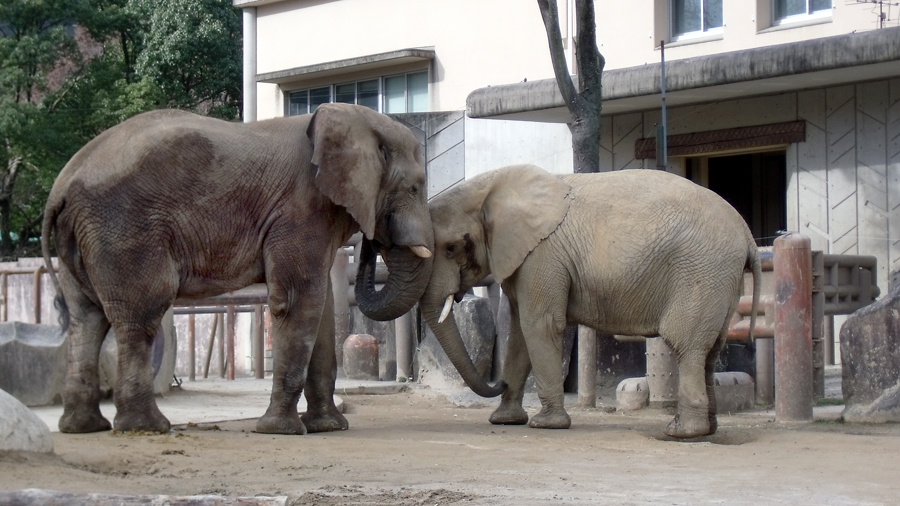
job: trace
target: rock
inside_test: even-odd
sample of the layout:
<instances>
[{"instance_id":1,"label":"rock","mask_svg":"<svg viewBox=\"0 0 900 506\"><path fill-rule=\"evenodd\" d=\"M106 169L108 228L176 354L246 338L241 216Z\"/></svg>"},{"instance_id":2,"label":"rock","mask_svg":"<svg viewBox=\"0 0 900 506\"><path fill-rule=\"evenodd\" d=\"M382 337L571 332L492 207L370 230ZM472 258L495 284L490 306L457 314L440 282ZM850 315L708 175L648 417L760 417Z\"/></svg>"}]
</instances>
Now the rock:
<instances>
[{"instance_id":1,"label":"rock","mask_svg":"<svg viewBox=\"0 0 900 506\"><path fill-rule=\"evenodd\" d=\"M751 376L744 372L721 372L714 374L714 387L717 410L717 414L722 414L733 413L752 408L755 404L755 385Z\"/></svg>"},{"instance_id":2,"label":"rock","mask_svg":"<svg viewBox=\"0 0 900 506\"><path fill-rule=\"evenodd\" d=\"M0 451L25 451L45 453L54 451L50 430L42 420L17 399L5 391L0 389Z\"/></svg>"},{"instance_id":3,"label":"rock","mask_svg":"<svg viewBox=\"0 0 900 506\"><path fill-rule=\"evenodd\" d=\"M374 336L366 334L351 334L345 341L343 345L343 354L342 356L343 368L347 378L361 380L377 380L379 371L378 344Z\"/></svg>"},{"instance_id":4,"label":"rock","mask_svg":"<svg viewBox=\"0 0 900 506\"><path fill-rule=\"evenodd\" d=\"M495 330L489 299L466 294L464 299L454 306L453 314L467 349L476 369L485 380L490 379L495 337ZM419 382L437 388L465 388L466 386L461 377L444 352L430 328L426 328L425 336L420 344L417 356L419 370L418 374Z\"/></svg>"},{"instance_id":5,"label":"rock","mask_svg":"<svg viewBox=\"0 0 900 506\"><path fill-rule=\"evenodd\" d=\"M17 322L0 322L0 388L28 406L48 405L61 402L61 395L66 369L66 361L67 349L65 337L58 325L48 325Z\"/></svg>"},{"instance_id":6,"label":"rock","mask_svg":"<svg viewBox=\"0 0 900 506\"><path fill-rule=\"evenodd\" d=\"M842 363L842 388L845 404L842 416L846 421L887 422L900 422L900 338L900 285L896 285L887 296L853 313L846 321L840 330L840 344Z\"/></svg>"},{"instance_id":7,"label":"rock","mask_svg":"<svg viewBox=\"0 0 900 506\"><path fill-rule=\"evenodd\" d=\"M649 389L648 382L646 377L639 377L637 378L628 378L621 381L616 388L616 399L617 409L621 411L631 411L643 409L649 405Z\"/></svg>"}]
</instances>

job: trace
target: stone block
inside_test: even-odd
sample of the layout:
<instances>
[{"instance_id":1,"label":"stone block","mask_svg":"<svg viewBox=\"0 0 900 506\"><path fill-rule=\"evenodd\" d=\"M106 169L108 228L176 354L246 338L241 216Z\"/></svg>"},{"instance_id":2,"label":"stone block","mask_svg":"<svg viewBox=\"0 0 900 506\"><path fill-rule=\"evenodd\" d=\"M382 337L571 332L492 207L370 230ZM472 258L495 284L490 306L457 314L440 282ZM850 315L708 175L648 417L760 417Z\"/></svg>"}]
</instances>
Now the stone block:
<instances>
[{"instance_id":1,"label":"stone block","mask_svg":"<svg viewBox=\"0 0 900 506\"><path fill-rule=\"evenodd\" d=\"M38 406L60 403L66 368L67 349L65 336L57 324L49 325L18 322L0 322L0 389L4 390L27 406Z\"/></svg>"},{"instance_id":2,"label":"stone block","mask_svg":"<svg viewBox=\"0 0 900 506\"><path fill-rule=\"evenodd\" d=\"M840 344L842 367L842 389L845 405L842 415L845 421L888 422L900 422L900 345L900 285L897 285L885 296L870 305L860 309L847 318L840 331Z\"/></svg>"},{"instance_id":3,"label":"stone block","mask_svg":"<svg viewBox=\"0 0 900 506\"><path fill-rule=\"evenodd\" d=\"M733 413L752 408L755 404L755 385L751 376L744 372L721 372L714 374L714 387L717 410L717 414L722 414Z\"/></svg>"},{"instance_id":4,"label":"stone block","mask_svg":"<svg viewBox=\"0 0 900 506\"><path fill-rule=\"evenodd\" d=\"M631 411L643 409L649 405L649 389L648 382L646 377L639 377L637 378L628 378L621 381L616 388L616 398L617 410L622 411Z\"/></svg>"},{"instance_id":5,"label":"stone block","mask_svg":"<svg viewBox=\"0 0 900 506\"><path fill-rule=\"evenodd\" d=\"M494 350L495 328L489 299L467 294L464 299L455 305L453 314L469 354L477 370L486 381L490 379ZM466 388L465 384L452 364L447 357L430 328L426 328L425 336L420 344L417 356L419 382L437 388Z\"/></svg>"},{"instance_id":6,"label":"stone block","mask_svg":"<svg viewBox=\"0 0 900 506\"><path fill-rule=\"evenodd\" d=\"M23 451L47 453L53 451L53 444L49 427L34 413L12 395L0 389L0 451Z\"/></svg>"}]
</instances>

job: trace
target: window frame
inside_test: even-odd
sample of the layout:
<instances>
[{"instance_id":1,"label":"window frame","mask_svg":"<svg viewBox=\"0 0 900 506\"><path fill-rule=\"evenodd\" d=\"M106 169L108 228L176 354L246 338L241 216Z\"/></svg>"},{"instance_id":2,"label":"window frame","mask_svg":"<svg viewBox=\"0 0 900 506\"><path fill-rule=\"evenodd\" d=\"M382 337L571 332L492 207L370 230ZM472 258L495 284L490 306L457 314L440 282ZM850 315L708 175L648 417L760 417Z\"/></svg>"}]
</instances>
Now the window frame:
<instances>
[{"instance_id":1,"label":"window frame","mask_svg":"<svg viewBox=\"0 0 900 506\"><path fill-rule=\"evenodd\" d=\"M724 32L724 0L717 0L722 2L723 15L722 26L708 28L704 27L706 10L707 3L712 0L700 0L701 4L700 22L701 26L700 30L678 33L676 25L676 0L667 0L668 14L668 18L669 42L681 42L703 38L721 36Z\"/></svg>"},{"instance_id":2,"label":"window frame","mask_svg":"<svg viewBox=\"0 0 900 506\"><path fill-rule=\"evenodd\" d=\"M340 86L355 85L353 102L345 101L343 103L359 104L360 98L360 83L366 83L377 80L378 87L377 92L377 109L372 109L385 114L386 106L386 92L385 79L404 77L404 95L403 99L404 107L404 112L392 112L386 114L401 114L410 112L410 75L419 75L424 74L425 80L426 108L422 111L412 111L416 112L428 112L430 108L430 73L428 69L408 71L350 80L337 81L332 83L287 90L284 91L285 97L285 116L308 114L315 111L311 107L311 91L328 88L329 92L329 101L324 103L337 103L337 91ZM293 96L306 92L306 112L293 113Z\"/></svg>"},{"instance_id":3,"label":"window frame","mask_svg":"<svg viewBox=\"0 0 900 506\"><path fill-rule=\"evenodd\" d=\"M805 0L806 6L806 12L801 14L788 15L781 18L777 17L777 2L786 0L770 0L770 15L772 20L771 27L777 27L831 18L833 10L833 7L830 1L828 8L810 12L812 0Z\"/></svg>"}]
</instances>

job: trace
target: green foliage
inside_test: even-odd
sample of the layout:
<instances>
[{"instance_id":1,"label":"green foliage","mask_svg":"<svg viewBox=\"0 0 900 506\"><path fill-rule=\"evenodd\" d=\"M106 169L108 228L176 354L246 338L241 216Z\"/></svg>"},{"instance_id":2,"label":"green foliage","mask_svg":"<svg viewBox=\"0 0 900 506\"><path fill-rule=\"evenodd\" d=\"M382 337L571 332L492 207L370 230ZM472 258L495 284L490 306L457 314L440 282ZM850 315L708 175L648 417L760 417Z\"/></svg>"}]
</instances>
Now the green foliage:
<instances>
[{"instance_id":1,"label":"green foliage","mask_svg":"<svg viewBox=\"0 0 900 506\"><path fill-rule=\"evenodd\" d=\"M5 259L40 254L36 245L45 199L58 172L78 149L102 131L140 112L165 107L180 108L228 119L238 119L240 107L241 67L241 16L230 0L0 0L0 256Z\"/></svg>"}]
</instances>

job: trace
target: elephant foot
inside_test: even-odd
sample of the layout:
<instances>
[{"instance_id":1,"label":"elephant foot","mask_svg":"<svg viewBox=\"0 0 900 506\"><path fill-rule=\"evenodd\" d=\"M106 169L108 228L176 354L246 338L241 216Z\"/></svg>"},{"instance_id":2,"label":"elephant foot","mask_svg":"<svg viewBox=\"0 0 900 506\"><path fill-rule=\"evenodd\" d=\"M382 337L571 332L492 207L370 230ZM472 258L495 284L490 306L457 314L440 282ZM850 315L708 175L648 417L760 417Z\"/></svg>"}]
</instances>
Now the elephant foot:
<instances>
[{"instance_id":1,"label":"elephant foot","mask_svg":"<svg viewBox=\"0 0 900 506\"><path fill-rule=\"evenodd\" d=\"M307 429L297 412L274 414L268 412L257 421L256 432L268 434L299 435L303 435L307 433Z\"/></svg>"},{"instance_id":2,"label":"elephant foot","mask_svg":"<svg viewBox=\"0 0 900 506\"><path fill-rule=\"evenodd\" d=\"M666 426L665 433L669 436L682 439L706 436L715 432L715 428L710 426L710 416L684 416L680 413Z\"/></svg>"},{"instance_id":3,"label":"elephant foot","mask_svg":"<svg viewBox=\"0 0 900 506\"><path fill-rule=\"evenodd\" d=\"M571 419L565 410L561 408L557 410L552 410L542 409L541 412L533 416L529 422L529 426L533 428L550 429L568 429L571 425Z\"/></svg>"},{"instance_id":4,"label":"elephant foot","mask_svg":"<svg viewBox=\"0 0 900 506\"><path fill-rule=\"evenodd\" d=\"M528 423L528 415L521 405L505 406L501 404L491 415L489 419L490 423L497 425L523 425Z\"/></svg>"},{"instance_id":5,"label":"elephant foot","mask_svg":"<svg viewBox=\"0 0 900 506\"><path fill-rule=\"evenodd\" d=\"M322 410L308 411L299 417L305 426L308 433L326 432L347 430L349 427L349 423L345 417L332 405Z\"/></svg>"},{"instance_id":6,"label":"elephant foot","mask_svg":"<svg viewBox=\"0 0 900 506\"><path fill-rule=\"evenodd\" d=\"M119 410L114 419L114 429L120 432L145 432L168 433L171 427L169 420L164 416L154 404L152 408L124 410Z\"/></svg>"},{"instance_id":7,"label":"elephant foot","mask_svg":"<svg viewBox=\"0 0 900 506\"><path fill-rule=\"evenodd\" d=\"M111 430L112 426L110 422L100 413L99 408L85 411L81 411L74 409L65 408L64 412L59 421L58 425L60 432L67 433L86 433L106 431Z\"/></svg>"},{"instance_id":8,"label":"elephant foot","mask_svg":"<svg viewBox=\"0 0 900 506\"><path fill-rule=\"evenodd\" d=\"M717 429L717 418L715 414L710 414L709 417L709 430L708 435L711 435L716 433Z\"/></svg>"}]
</instances>

